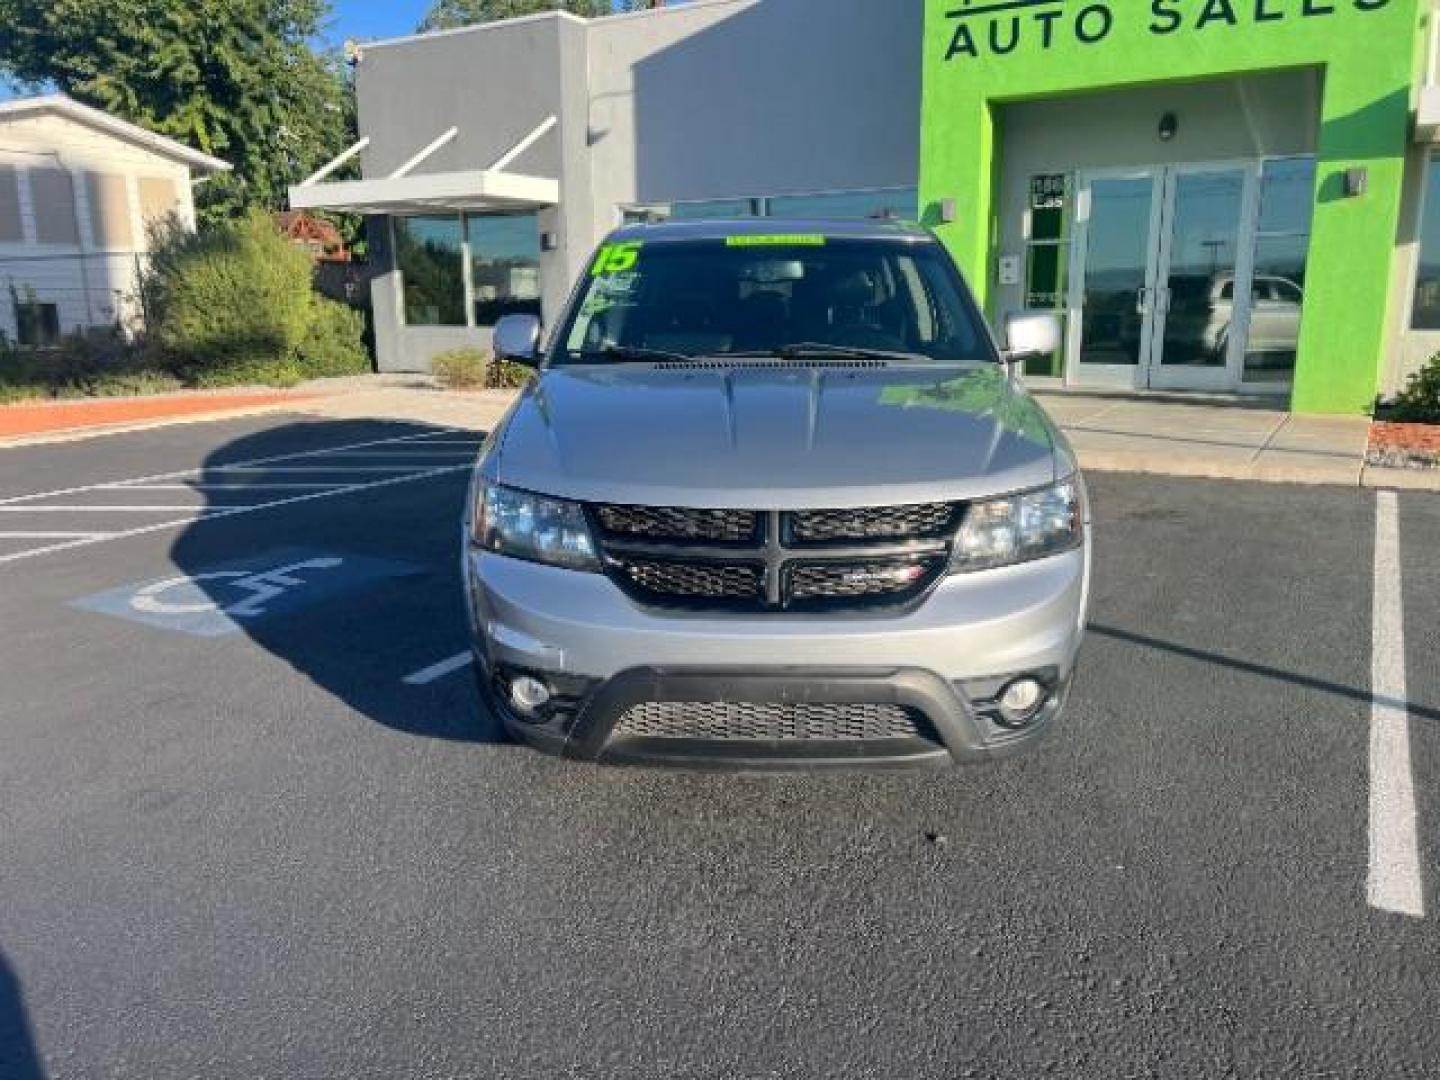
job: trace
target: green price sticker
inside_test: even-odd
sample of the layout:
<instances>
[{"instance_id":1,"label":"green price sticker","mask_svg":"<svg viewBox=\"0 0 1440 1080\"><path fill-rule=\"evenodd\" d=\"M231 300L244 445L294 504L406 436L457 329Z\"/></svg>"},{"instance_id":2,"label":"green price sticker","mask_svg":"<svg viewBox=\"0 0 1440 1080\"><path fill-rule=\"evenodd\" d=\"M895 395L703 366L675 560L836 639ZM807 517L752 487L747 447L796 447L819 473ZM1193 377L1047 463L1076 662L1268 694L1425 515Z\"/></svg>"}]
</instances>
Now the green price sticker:
<instances>
[{"instance_id":1,"label":"green price sticker","mask_svg":"<svg viewBox=\"0 0 1440 1080\"><path fill-rule=\"evenodd\" d=\"M820 247L826 245L826 237L819 234L759 234L755 235L739 235L727 237L726 246L737 248L766 247Z\"/></svg>"},{"instance_id":2,"label":"green price sticker","mask_svg":"<svg viewBox=\"0 0 1440 1080\"><path fill-rule=\"evenodd\" d=\"M634 269L638 262L641 246L641 242L630 242L603 246L598 253L592 271L592 276L600 277L627 272Z\"/></svg>"}]
</instances>

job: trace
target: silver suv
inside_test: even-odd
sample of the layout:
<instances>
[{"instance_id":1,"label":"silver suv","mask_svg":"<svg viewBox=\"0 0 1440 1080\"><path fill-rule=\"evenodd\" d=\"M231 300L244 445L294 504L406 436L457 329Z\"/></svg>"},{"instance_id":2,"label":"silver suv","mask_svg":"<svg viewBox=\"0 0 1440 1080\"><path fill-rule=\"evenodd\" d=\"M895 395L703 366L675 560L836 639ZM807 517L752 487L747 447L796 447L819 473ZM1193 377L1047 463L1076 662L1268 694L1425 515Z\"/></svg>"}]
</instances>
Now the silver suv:
<instances>
[{"instance_id":1,"label":"silver suv","mask_svg":"<svg viewBox=\"0 0 1440 1080\"><path fill-rule=\"evenodd\" d=\"M543 351L539 322L524 314L501 320L494 341L498 356L540 369L486 445L476 470L465 529L464 577L481 693L512 735L542 750L586 760L760 769L943 764L1013 752L1052 727L1067 697L1085 623L1091 553L1086 493L1071 448L1016 379L1014 361L1058 346L1059 329L1050 317L1013 317L1006 352L998 348L953 261L929 231L893 222L826 223L765 221L639 226L615 232L599 250Z\"/></svg>"}]
</instances>

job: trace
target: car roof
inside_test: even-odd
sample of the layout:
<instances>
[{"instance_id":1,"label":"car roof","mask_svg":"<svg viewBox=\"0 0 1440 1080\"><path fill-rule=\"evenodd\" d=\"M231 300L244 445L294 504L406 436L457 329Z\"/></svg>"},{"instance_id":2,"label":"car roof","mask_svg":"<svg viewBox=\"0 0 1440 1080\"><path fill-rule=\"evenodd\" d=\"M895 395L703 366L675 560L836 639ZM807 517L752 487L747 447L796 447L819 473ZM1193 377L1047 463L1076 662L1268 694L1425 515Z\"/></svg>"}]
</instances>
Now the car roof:
<instances>
[{"instance_id":1,"label":"car roof","mask_svg":"<svg viewBox=\"0 0 1440 1080\"><path fill-rule=\"evenodd\" d=\"M890 219L831 219L749 218L744 219L704 220L629 225L614 231L609 238L613 242L643 241L647 243L662 242L721 240L737 236L823 236L830 239L849 240L882 240L915 243L938 242L929 230L916 223Z\"/></svg>"}]
</instances>

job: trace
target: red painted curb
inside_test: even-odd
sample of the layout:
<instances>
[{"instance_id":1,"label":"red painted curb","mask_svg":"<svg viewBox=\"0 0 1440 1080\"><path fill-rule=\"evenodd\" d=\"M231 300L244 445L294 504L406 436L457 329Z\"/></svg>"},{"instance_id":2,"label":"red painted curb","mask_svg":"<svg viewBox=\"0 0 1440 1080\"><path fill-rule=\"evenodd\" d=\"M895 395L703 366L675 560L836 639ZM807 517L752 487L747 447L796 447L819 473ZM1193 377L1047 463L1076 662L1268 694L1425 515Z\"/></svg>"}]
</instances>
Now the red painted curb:
<instances>
[{"instance_id":1,"label":"red painted curb","mask_svg":"<svg viewBox=\"0 0 1440 1080\"><path fill-rule=\"evenodd\" d=\"M138 399L116 399L13 404L0 406L0 438L98 427L174 417L201 415L287 402L305 401L320 395L310 393L276 392L233 394L204 394Z\"/></svg>"},{"instance_id":2,"label":"red painted curb","mask_svg":"<svg viewBox=\"0 0 1440 1080\"><path fill-rule=\"evenodd\" d=\"M1377 422L1371 426L1370 443L1372 448L1421 451L1428 452L1440 452L1440 425L1412 423Z\"/></svg>"}]
</instances>

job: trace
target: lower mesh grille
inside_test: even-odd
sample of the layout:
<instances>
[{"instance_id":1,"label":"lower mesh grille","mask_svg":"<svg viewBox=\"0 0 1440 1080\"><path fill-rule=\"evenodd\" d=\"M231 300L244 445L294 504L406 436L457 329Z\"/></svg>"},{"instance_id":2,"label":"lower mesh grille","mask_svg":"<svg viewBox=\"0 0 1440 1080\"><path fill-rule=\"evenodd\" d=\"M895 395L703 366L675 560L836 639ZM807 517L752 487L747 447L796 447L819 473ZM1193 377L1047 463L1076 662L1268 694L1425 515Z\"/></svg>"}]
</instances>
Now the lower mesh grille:
<instances>
[{"instance_id":1,"label":"lower mesh grille","mask_svg":"<svg viewBox=\"0 0 1440 1080\"><path fill-rule=\"evenodd\" d=\"M621 736L729 741L758 740L783 741L858 741L917 738L922 734L915 712L901 706L868 704L766 703L761 704L708 702L652 702L634 706L624 714L615 732Z\"/></svg>"}]
</instances>

